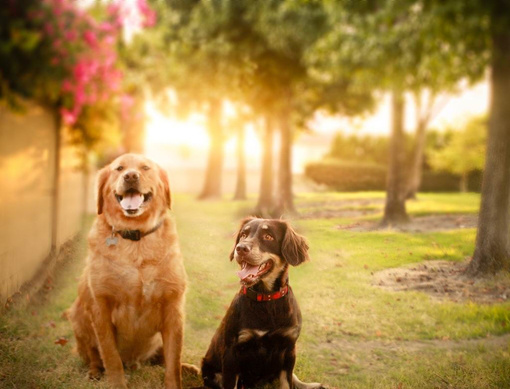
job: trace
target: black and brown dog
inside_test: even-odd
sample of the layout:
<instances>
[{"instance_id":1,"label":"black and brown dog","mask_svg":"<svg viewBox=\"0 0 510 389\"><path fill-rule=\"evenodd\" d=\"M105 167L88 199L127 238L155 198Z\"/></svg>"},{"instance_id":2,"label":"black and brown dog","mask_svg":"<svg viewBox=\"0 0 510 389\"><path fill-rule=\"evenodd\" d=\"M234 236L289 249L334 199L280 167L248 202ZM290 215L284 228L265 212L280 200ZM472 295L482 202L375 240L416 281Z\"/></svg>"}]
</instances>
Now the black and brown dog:
<instances>
[{"instance_id":1,"label":"black and brown dog","mask_svg":"<svg viewBox=\"0 0 510 389\"><path fill-rule=\"evenodd\" d=\"M308 246L306 240L295 232L287 222L279 220L248 218L242 222L230 259L235 259L242 269L238 273L241 280L241 289L232 302L213 338L202 364L202 374L205 387L231 389L251 388L256 385L279 380L280 388L293 388L310 389L321 388L321 384L307 384L300 382L293 373L296 356L295 344L301 329L301 312L288 281L288 265L296 266L308 259Z\"/></svg>"}]
</instances>

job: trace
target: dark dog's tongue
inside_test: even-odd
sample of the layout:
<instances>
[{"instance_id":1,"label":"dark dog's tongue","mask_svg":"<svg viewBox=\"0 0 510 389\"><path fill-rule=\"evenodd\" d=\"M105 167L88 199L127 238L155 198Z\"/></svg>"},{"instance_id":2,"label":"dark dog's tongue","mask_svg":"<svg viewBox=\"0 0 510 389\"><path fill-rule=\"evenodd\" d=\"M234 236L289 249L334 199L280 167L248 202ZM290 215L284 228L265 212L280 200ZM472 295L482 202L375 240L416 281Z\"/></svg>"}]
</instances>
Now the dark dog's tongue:
<instances>
[{"instance_id":1,"label":"dark dog's tongue","mask_svg":"<svg viewBox=\"0 0 510 389\"><path fill-rule=\"evenodd\" d=\"M259 268L259 266L255 266L247 264L246 262L244 268L241 269L243 270L238 271L237 274L241 280L245 280L247 278L251 276L255 277L257 275Z\"/></svg>"},{"instance_id":2,"label":"dark dog's tongue","mask_svg":"<svg viewBox=\"0 0 510 389\"><path fill-rule=\"evenodd\" d=\"M138 193L126 193L123 197L120 203L123 209L126 210L135 210L139 208L142 204L144 200L144 198L142 194Z\"/></svg>"}]
</instances>

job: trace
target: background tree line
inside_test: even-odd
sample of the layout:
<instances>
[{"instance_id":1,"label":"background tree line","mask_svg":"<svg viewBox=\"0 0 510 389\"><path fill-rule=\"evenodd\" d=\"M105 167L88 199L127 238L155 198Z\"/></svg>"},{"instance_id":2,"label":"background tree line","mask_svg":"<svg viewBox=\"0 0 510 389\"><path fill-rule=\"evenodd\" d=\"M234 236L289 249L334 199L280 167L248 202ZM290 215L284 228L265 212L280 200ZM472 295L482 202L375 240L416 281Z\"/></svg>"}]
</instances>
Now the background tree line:
<instances>
[{"instance_id":1,"label":"background tree line","mask_svg":"<svg viewBox=\"0 0 510 389\"><path fill-rule=\"evenodd\" d=\"M249 107L252 114L264 123L264 146L269 146L275 128L279 129L281 141L275 208L269 204L269 180L263 178L257 212L280 215L293 210L290 163L293 137L314 111L322 107L343 115L355 115L372 107L375 94L386 91L392 94L392 117L386 204L382 225L397 224L408 220L405 203L410 194L403 167L405 162L403 120L405 99L403 93L412 93L423 110L417 115L415 149L417 169L422 166L424 132L434 110L435 98L440 92L454 89L461 80L478 81L490 67L492 90L486 165L483 184L479 231L471 272L477 274L510 267L508 215L510 187L510 173L503 162L510 158L510 110L503 94L510 77L510 5L508 0L501 0L488 3L480 0L442 2L437 0L341 1L268 0L263 2L219 0L185 2L176 0L154 2L168 11L158 24L164 28L168 54L173 58L176 72L173 84L185 105L192 104L208 113L212 144L206 180L201 197L218 196L221 171L223 136L218 99L227 98ZM422 97L425 90L431 98L428 104L423 104ZM270 159L270 153L266 151L263 156Z\"/></svg>"},{"instance_id":2,"label":"background tree line","mask_svg":"<svg viewBox=\"0 0 510 389\"><path fill-rule=\"evenodd\" d=\"M449 125L440 130L433 128L425 132L424 141L419 170L415 168L416 152L416 134L404 134L404 151L406 163L401 167L407 182L407 198L415 198L416 186L422 191L470 191L481 192L481 176L485 161L486 125L486 117L473 117L462 128L455 128ZM335 135L329 151L321 161L309 163L305 170L305 175L313 181L336 190L348 191L371 190L384 190L386 186L385 178L387 174L389 139L386 135L362 135L354 134L348 135L340 132Z\"/></svg>"},{"instance_id":3,"label":"background tree line","mask_svg":"<svg viewBox=\"0 0 510 389\"><path fill-rule=\"evenodd\" d=\"M177 92L178 108L182 115L194 110L207 114L211 146L201 198L219 197L226 129L222 106L226 98L241 109L236 126L240 135L246 121L257 123L263 140L263 172L256 214L278 216L294 213L291 164L293 139L317 110L323 109L336 114L351 116L370 110L383 92L392 94L391 138L388 148L388 172L383 225L394 225L408 221L405 204L411 194L403 167L406 163L403 121L406 93L413 94L420 109L416 119L413 167L422 168L426 128L439 104L437 97L444 91L454 90L462 80L479 81L490 69L491 97L479 228L471 273L480 274L510 268L510 252L508 219L510 195L510 108L506 95L510 85L510 0L483 1L395 0L379 1L333 0L151 0L150 4L157 14L157 19L144 7L140 10L154 28L137 36L129 46L116 37L108 38L107 31L119 31L116 13L123 2L115 2L105 11L99 2L92 9L113 28L93 30L102 24L90 23L89 17L79 22L82 13L72 9L60 11L70 16L68 25L46 27L44 11L57 9L63 2L9 1L1 10L2 34L1 63L2 100L13 102L12 96L19 94L47 103L82 135L94 120L87 119L87 111L95 119L119 117L118 108L94 103L101 94L90 95L64 82L70 73L79 80L75 66L94 59L86 56L106 45L106 55L115 54L104 65L117 64L124 72L130 94L131 111L142 111L140 102L149 95L156 96L164 106L164 90L171 88ZM71 51L61 49L72 41L70 34L59 46L57 34L74 25L83 27ZM122 93L109 83L118 76L118 68L112 67L109 77L97 85L110 85L109 91L118 96ZM276 132L280 140L279 154L272 156L271 146ZM30 57L41 59L42 66L31 66ZM277 158L277 172L271 172L273 156ZM135 149L137 142L126 142L126 149ZM277 176L277 188L271 188L273 175ZM240 155L240 180L243 163ZM91 74L84 72L81 81Z\"/></svg>"}]
</instances>

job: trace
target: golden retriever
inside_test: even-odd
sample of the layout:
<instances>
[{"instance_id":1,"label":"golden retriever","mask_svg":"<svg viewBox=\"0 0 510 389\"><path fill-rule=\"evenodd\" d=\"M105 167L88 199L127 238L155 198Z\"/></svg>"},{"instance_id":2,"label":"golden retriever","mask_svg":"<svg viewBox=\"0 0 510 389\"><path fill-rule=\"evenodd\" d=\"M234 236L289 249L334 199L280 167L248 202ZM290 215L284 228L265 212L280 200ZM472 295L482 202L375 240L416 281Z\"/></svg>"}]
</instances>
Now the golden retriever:
<instances>
[{"instance_id":1,"label":"golden retriever","mask_svg":"<svg viewBox=\"0 0 510 389\"><path fill-rule=\"evenodd\" d=\"M88 236L89 253L86 265L78 287L78 296L68 313L76 339L78 352L89 367L89 378L98 379L104 368L110 386L118 388L127 388L123 365L133 367L152 358L163 358L165 363L165 388L181 388L181 351L183 342L184 304L186 277L174 223L168 212L171 206L171 195L167 175L157 164L140 155L124 154L99 171L97 181L97 217Z\"/></svg>"}]
</instances>

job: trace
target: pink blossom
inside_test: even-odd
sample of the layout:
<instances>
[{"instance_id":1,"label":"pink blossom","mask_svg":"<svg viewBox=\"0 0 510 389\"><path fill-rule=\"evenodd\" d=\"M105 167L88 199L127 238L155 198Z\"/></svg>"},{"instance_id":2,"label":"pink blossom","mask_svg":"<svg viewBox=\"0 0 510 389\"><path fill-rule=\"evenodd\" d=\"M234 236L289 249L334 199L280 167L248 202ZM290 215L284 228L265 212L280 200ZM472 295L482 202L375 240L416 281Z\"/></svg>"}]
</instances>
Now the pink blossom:
<instances>
[{"instance_id":1,"label":"pink blossom","mask_svg":"<svg viewBox=\"0 0 510 389\"><path fill-rule=\"evenodd\" d=\"M76 121L77 120L77 116L76 112L69 111L68 109L64 108L62 108L60 112L62 119L64 124L69 126L73 125Z\"/></svg>"},{"instance_id":2,"label":"pink blossom","mask_svg":"<svg viewBox=\"0 0 510 389\"><path fill-rule=\"evenodd\" d=\"M143 26L146 27L150 27L155 25L156 21L156 12L152 9L148 5L146 0L137 0L137 6L139 11L143 16L145 20L144 21Z\"/></svg>"},{"instance_id":3,"label":"pink blossom","mask_svg":"<svg viewBox=\"0 0 510 389\"><path fill-rule=\"evenodd\" d=\"M54 30L53 26L49 23L46 23L44 26L43 30L46 34L47 35L51 36L54 35Z\"/></svg>"},{"instance_id":4,"label":"pink blossom","mask_svg":"<svg viewBox=\"0 0 510 389\"><path fill-rule=\"evenodd\" d=\"M72 30L67 30L64 35L66 40L69 42L74 42L76 40L77 36L77 35L76 31Z\"/></svg>"},{"instance_id":5,"label":"pink blossom","mask_svg":"<svg viewBox=\"0 0 510 389\"><path fill-rule=\"evenodd\" d=\"M96 35L93 31L89 30L88 30L84 32L84 38L88 45L92 48L96 48L98 44L97 36Z\"/></svg>"}]
</instances>

